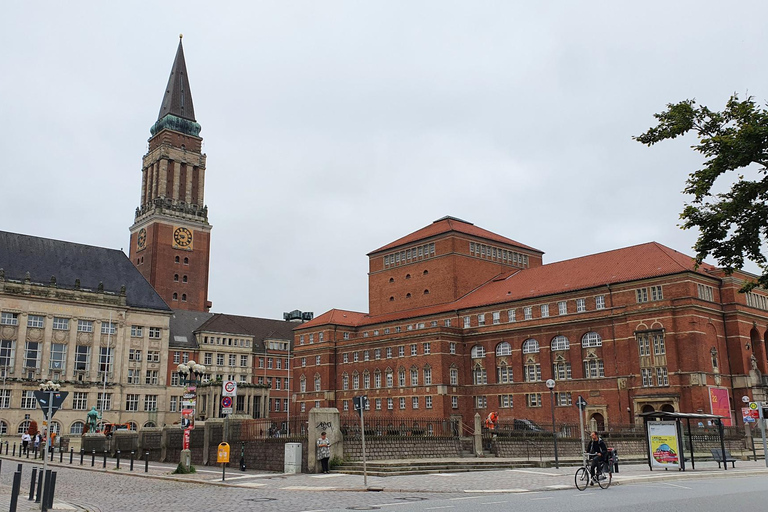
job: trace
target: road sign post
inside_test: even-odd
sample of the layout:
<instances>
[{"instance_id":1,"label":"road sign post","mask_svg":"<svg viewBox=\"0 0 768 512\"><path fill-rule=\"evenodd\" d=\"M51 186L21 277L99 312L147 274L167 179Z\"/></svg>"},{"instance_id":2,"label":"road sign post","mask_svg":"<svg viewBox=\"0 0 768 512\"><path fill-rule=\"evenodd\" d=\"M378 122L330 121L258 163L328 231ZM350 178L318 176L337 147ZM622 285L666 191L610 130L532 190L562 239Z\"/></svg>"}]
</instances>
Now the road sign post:
<instances>
[{"instance_id":1,"label":"road sign post","mask_svg":"<svg viewBox=\"0 0 768 512\"><path fill-rule=\"evenodd\" d=\"M364 417L364 411L367 407L369 402L366 394L358 397L353 397L353 408L360 414L361 428L362 452L364 479L364 485L367 489L367 475L366 452L365 438Z\"/></svg>"},{"instance_id":2,"label":"road sign post","mask_svg":"<svg viewBox=\"0 0 768 512\"><path fill-rule=\"evenodd\" d=\"M579 410L580 430L581 448L583 465L586 465L585 442L584 437L584 419L583 414L585 409L588 404L580 394L576 403Z\"/></svg>"},{"instance_id":3,"label":"road sign post","mask_svg":"<svg viewBox=\"0 0 768 512\"><path fill-rule=\"evenodd\" d=\"M762 436L762 442L763 446L765 463L766 467L768 467L768 448L766 440L766 428L765 424L766 420L764 407L767 405L765 403L761 403L758 408L759 414L759 422L761 430Z\"/></svg>"}]
</instances>

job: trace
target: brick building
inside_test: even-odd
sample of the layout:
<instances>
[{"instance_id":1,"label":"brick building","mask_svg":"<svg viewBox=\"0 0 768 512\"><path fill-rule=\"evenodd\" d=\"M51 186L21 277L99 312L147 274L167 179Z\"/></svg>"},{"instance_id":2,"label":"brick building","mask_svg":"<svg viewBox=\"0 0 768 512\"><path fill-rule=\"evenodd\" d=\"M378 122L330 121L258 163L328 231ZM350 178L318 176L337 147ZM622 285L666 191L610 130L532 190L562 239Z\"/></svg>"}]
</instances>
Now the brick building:
<instances>
[{"instance_id":1,"label":"brick building","mask_svg":"<svg viewBox=\"0 0 768 512\"><path fill-rule=\"evenodd\" d=\"M182 45L180 40L157 120L151 128L147 154L143 158L140 202L136 209L134 222L130 229L129 258L160 295L172 308L207 312L211 306L207 296L208 288L211 226L208 221L208 210L204 202L206 155L202 153L202 140L199 136L201 126L196 122Z\"/></svg>"},{"instance_id":2,"label":"brick building","mask_svg":"<svg viewBox=\"0 0 768 512\"><path fill-rule=\"evenodd\" d=\"M550 393L544 381L555 379L554 398L559 422L578 423L575 401L580 394L588 401L587 416L596 427L634 423L638 413L651 410L710 411L725 398L735 422L742 395L758 400L767 398L766 330L768 326L768 295L761 288L746 294L737 292L748 275L739 273L727 277L720 269L705 264L696 269L692 258L654 242L544 265L541 251L449 216L369 253L369 314L332 309L295 329L295 338L294 396L300 412L318 406L351 410L352 396L368 394L372 416L391 419L450 418L471 426L475 413L499 412L501 419L527 419L540 424L550 424Z\"/></svg>"}]
</instances>

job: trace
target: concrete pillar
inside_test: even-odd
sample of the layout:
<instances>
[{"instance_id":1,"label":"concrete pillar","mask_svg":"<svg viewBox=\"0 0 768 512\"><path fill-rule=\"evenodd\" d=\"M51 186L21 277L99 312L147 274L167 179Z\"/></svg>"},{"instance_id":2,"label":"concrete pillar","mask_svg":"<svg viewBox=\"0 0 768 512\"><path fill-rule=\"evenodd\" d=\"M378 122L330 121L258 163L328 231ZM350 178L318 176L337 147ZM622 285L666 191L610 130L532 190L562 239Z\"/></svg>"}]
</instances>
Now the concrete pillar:
<instances>
[{"instance_id":1,"label":"concrete pillar","mask_svg":"<svg viewBox=\"0 0 768 512\"><path fill-rule=\"evenodd\" d=\"M161 447L160 462L167 462L166 455L167 457L167 435L168 429L173 427L163 427L161 431Z\"/></svg>"},{"instance_id":2,"label":"concrete pillar","mask_svg":"<svg viewBox=\"0 0 768 512\"><path fill-rule=\"evenodd\" d=\"M482 427L481 416L477 412L474 417L474 451L476 456L481 457L483 456L482 437Z\"/></svg>"},{"instance_id":3,"label":"concrete pillar","mask_svg":"<svg viewBox=\"0 0 768 512\"><path fill-rule=\"evenodd\" d=\"M309 411L308 446L307 454L308 470L311 473L320 473L320 462L317 458L317 442L322 432L326 432L327 437L331 443L331 459L336 458L343 459L343 437L340 428L340 415L338 409L334 408L314 408Z\"/></svg>"}]
</instances>

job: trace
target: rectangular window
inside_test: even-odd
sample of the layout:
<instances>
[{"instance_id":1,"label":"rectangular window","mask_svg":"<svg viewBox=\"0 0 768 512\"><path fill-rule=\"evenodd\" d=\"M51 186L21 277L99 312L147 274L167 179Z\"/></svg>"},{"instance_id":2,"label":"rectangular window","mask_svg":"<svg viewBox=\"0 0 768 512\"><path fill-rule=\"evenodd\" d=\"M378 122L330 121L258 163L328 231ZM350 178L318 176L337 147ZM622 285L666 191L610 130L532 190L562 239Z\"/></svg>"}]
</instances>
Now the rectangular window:
<instances>
[{"instance_id":1,"label":"rectangular window","mask_svg":"<svg viewBox=\"0 0 768 512\"><path fill-rule=\"evenodd\" d=\"M376 360L380 360L381 358L381 349L375 349L374 352L374 359Z\"/></svg>"},{"instance_id":2,"label":"rectangular window","mask_svg":"<svg viewBox=\"0 0 768 512\"><path fill-rule=\"evenodd\" d=\"M399 400L399 409L401 410L405 410L406 406L406 400L404 397L400 397Z\"/></svg>"},{"instance_id":3,"label":"rectangular window","mask_svg":"<svg viewBox=\"0 0 768 512\"><path fill-rule=\"evenodd\" d=\"M389 410L393 410L394 408L394 402L393 398L387 398L387 409Z\"/></svg>"},{"instance_id":4,"label":"rectangular window","mask_svg":"<svg viewBox=\"0 0 768 512\"><path fill-rule=\"evenodd\" d=\"M224 354L218 353L216 355L217 364L215 365L220 366L224 366ZM272 358L268 358L268 368L271 369L272 367Z\"/></svg>"},{"instance_id":5,"label":"rectangular window","mask_svg":"<svg viewBox=\"0 0 768 512\"><path fill-rule=\"evenodd\" d=\"M410 355L412 356L416 356L417 354L417 345L415 344L411 344L410 347Z\"/></svg>"},{"instance_id":6,"label":"rectangular window","mask_svg":"<svg viewBox=\"0 0 768 512\"><path fill-rule=\"evenodd\" d=\"M312 344L314 343L314 333L310 334L309 335L309 343Z\"/></svg>"},{"instance_id":7,"label":"rectangular window","mask_svg":"<svg viewBox=\"0 0 768 512\"><path fill-rule=\"evenodd\" d=\"M358 362L359 360L359 353L357 352L353 352L353 362Z\"/></svg>"},{"instance_id":8,"label":"rectangular window","mask_svg":"<svg viewBox=\"0 0 768 512\"><path fill-rule=\"evenodd\" d=\"M458 369L456 368L451 368L450 371L450 385L454 386L458 385Z\"/></svg>"},{"instance_id":9,"label":"rectangular window","mask_svg":"<svg viewBox=\"0 0 768 512\"><path fill-rule=\"evenodd\" d=\"M713 287L700 284L697 285L698 291L698 297L703 300L710 301L710 302L714 301Z\"/></svg>"},{"instance_id":10,"label":"rectangular window","mask_svg":"<svg viewBox=\"0 0 768 512\"><path fill-rule=\"evenodd\" d=\"M530 363L524 366L525 374L525 382L538 382L542 380L541 371L541 365L537 363Z\"/></svg>"},{"instance_id":11,"label":"rectangular window","mask_svg":"<svg viewBox=\"0 0 768 512\"><path fill-rule=\"evenodd\" d=\"M484 326L485 324L485 314L479 314L477 315L478 325L480 326Z\"/></svg>"},{"instance_id":12,"label":"rectangular window","mask_svg":"<svg viewBox=\"0 0 768 512\"><path fill-rule=\"evenodd\" d=\"M463 320L463 324L464 328L469 328L471 320L469 316L465 316Z\"/></svg>"},{"instance_id":13,"label":"rectangular window","mask_svg":"<svg viewBox=\"0 0 768 512\"><path fill-rule=\"evenodd\" d=\"M382 399L380 398L376 398L375 401L375 410L380 411L382 408Z\"/></svg>"},{"instance_id":14,"label":"rectangular window","mask_svg":"<svg viewBox=\"0 0 768 512\"><path fill-rule=\"evenodd\" d=\"M654 382L653 379L653 368L641 368L642 383L643 387L652 387Z\"/></svg>"},{"instance_id":15,"label":"rectangular window","mask_svg":"<svg viewBox=\"0 0 768 512\"><path fill-rule=\"evenodd\" d=\"M666 367L657 367L656 370L657 382L657 386L669 386L668 376L668 372Z\"/></svg>"},{"instance_id":16,"label":"rectangular window","mask_svg":"<svg viewBox=\"0 0 768 512\"><path fill-rule=\"evenodd\" d=\"M540 306L541 317L544 318L548 317L549 315L549 305L547 304L545 304Z\"/></svg>"},{"instance_id":17,"label":"rectangular window","mask_svg":"<svg viewBox=\"0 0 768 512\"><path fill-rule=\"evenodd\" d=\"M139 394L126 394L126 406L125 411L138 411L139 398Z\"/></svg>"},{"instance_id":18,"label":"rectangular window","mask_svg":"<svg viewBox=\"0 0 768 512\"><path fill-rule=\"evenodd\" d=\"M212 365L212 358L213 354L211 353L205 353L204 356L204 364L207 365ZM263 359L259 359L260 364L259 367L263 369Z\"/></svg>"},{"instance_id":19,"label":"rectangular window","mask_svg":"<svg viewBox=\"0 0 768 512\"><path fill-rule=\"evenodd\" d=\"M499 324L500 322L500 312L493 312L492 314L492 318L493 324Z\"/></svg>"},{"instance_id":20,"label":"rectangular window","mask_svg":"<svg viewBox=\"0 0 768 512\"><path fill-rule=\"evenodd\" d=\"M66 368L66 361L67 345L65 344L51 343L50 369L56 371L64 371Z\"/></svg>"},{"instance_id":21,"label":"rectangular window","mask_svg":"<svg viewBox=\"0 0 768 512\"><path fill-rule=\"evenodd\" d=\"M148 351L147 354L147 362L160 362L160 352L158 351Z\"/></svg>"},{"instance_id":22,"label":"rectangular window","mask_svg":"<svg viewBox=\"0 0 768 512\"><path fill-rule=\"evenodd\" d=\"M423 370L424 374L424 385L429 387L432 383L432 379L431 368L426 368Z\"/></svg>"},{"instance_id":23,"label":"rectangular window","mask_svg":"<svg viewBox=\"0 0 768 512\"><path fill-rule=\"evenodd\" d=\"M39 367L40 351L40 343L36 342L26 342L25 346L24 363L24 368L36 369Z\"/></svg>"},{"instance_id":24,"label":"rectangular window","mask_svg":"<svg viewBox=\"0 0 768 512\"><path fill-rule=\"evenodd\" d=\"M648 289L646 288L636 289L636 301L637 303L641 303L648 302Z\"/></svg>"},{"instance_id":25,"label":"rectangular window","mask_svg":"<svg viewBox=\"0 0 768 512\"><path fill-rule=\"evenodd\" d=\"M532 307L528 306L523 308L524 312L524 318L525 320L529 320L532 319Z\"/></svg>"},{"instance_id":26,"label":"rectangular window","mask_svg":"<svg viewBox=\"0 0 768 512\"><path fill-rule=\"evenodd\" d=\"M428 355L431 354L431 345L429 342L425 342L424 344L423 342L423 351L424 355Z\"/></svg>"},{"instance_id":27,"label":"rectangular window","mask_svg":"<svg viewBox=\"0 0 768 512\"><path fill-rule=\"evenodd\" d=\"M458 407L458 397L456 396L452 396L451 399L452 409L457 409Z\"/></svg>"},{"instance_id":28,"label":"rectangular window","mask_svg":"<svg viewBox=\"0 0 768 512\"><path fill-rule=\"evenodd\" d=\"M597 310L600 310L605 309L605 296L601 295L599 295L595 297L595 306Z\"/></svg>"},{"instance_id":29,"label":"rectangular window","mask_svg":"<svg viewBox=\"0 0 768 512\"><path fill-rule=\"evenodd\" d=\"M399 346L398 349L398 356L400 357L404 357L405 353L405 347L403 346Z\"/></svg>"},{"instance_id":30,"label":"rectangular window","mask_svg":"<svg viewBox=\"0 0 768 512\"><path fill-rule=\"evenodd\" d=\"M650 356L650 344L649 337L647 333L638 333L637 336L639 351L639 356Z\"/></svg>"},{"instance_id":31,"label":"rectangular window","mask_svg":"<svg viewBox=\"0 0 768 512\"><path fill-rule=\"evenodd\" d=\"M497 383L513 383L513 370L511 366L502 365L497 368Z\"/></svg>"},{"instance_id":32,"label":"rectangular window","mask_svg":"<svg viewBox=\"0 0 768 512\"><path fill-rule=\"evenodd\" d=\"M572 377L571 368L571 364L568 362L562 362L553 364L553 375L556 380L570 380Z\"/></svg>"},{"instance_id":33,"label":"rectangular window","mask_svg":"<svg viewBox=\"0 0 768 512\"><path fill-rule=\"evenodd\" d=\"M97 402L96 406L98 411L106 411L111 410L112 393L103 393L99 392L97 396Z\"/></svg>"},{"instance_id":34,"label":"rectangular window","mask_svg":"<svg viewBox=\"0 0 768 512\"><path fill-rule=\"evenodd\" d=\"M418 386L418 370L414 368L410 370L410 385L413 386Z\"/></svg>"},{"instance_id":35,"label":"rectangular window","mask_svg":"<svg viewBox=\"0 0 768 512\"><path fill-rule=\"evenodd\" d=\"M473 384L480 385L487 384L487 373L485 369L477 367L473 372Z\"/></svg>"},{"instance_id":36,"label":"rectangular window","mask_svg":"<svg viewBox=\"0 0 768 512\"><path fill-rule=\"evenodd\" d=\"M157 411L157 401L158 395L145 395L144 406L144 411Z\"/></svg>"},{"instance_id":37,"label":"rectangular window","mask_svg":"<svg viewBox=\"0 0 768 512\"><path fill-rule=\"evenodd\" d=\"M578 299L576 299L576 307L577 313L585 312L586 310L586 300L582 298Z\"/></svg>"},{"instance_id":38,"label":"rectangular window","mask_svg":"<svg viewBox=\"0 0 768 512\"><path fill-rule=\"evenodd\" d=\"M177 396L173 396L171 397L170 398L170 402L169 411L172 412L176 412L177 410L178 398Z\"/></svg>"},{"instance_id":39,"label":"rectangular window","mask_svg":"<svg viewBox=\"0 0 768 512\"><path fill-rule=\"evenodd\" d=\"M561 315L566 315L567 313L567 302L565 301L559 301L558 304L558 314Z\"/></svg>"},{"instance_id":40,"label":"rectangular window","mask_svg":"<svg viewBox=\"0 0 768 512\"><path fill-rule=\"evenodd\" d=\"M14 325L12 326L18 325L18 313L2 312L0 315L0 324L5 325Z\"/></svg>"},{"instance_id":41,"label":"rectangular window","mask_svg":"<svg viewBox=\"0 0 768 512\"><path fill-rule=\"evenodd\" d=\"M12 367L14 363L15 355L15 341L11 340L0 340L0 367L5 368Z\"/></svg>"},{"instance_id":42,"label":"rectangular window","mask_svg":"<svg viewBox=\"0 0 768 512\"><path fill-rule=\"evenodd\" d=\"M475 399L475 408L479 409L483 409L487 407L487 398L484 396L476 396Z\"/></svg>"},{"instance_id":43,"label":"rectangular window","mask_svg":"<svg viewBox=\"0 0 768 512\"><path fill-rule=\"evenodd\" d=\"M106 322L102 321L101 326L101 334L108 335L113 335L116 333L117 325L115 322Z\"/></svg>"},{"instance_id":44,"label":"rectangular window","mask_svg":"<svg viewBox=\"0 0 768 512\"><path fill-rule=\"evenodd\" d=\"M653 342L654 351L654 355L664 355L666 352L665 345L665 341L663 333L659 332L655 332L651 334Z\"/></svg>"},{"instance_id":45,"label":"rectangular window","mask_svg":"<svg viewBox=\"0 0 768 512\"><path fill-rule=\"evenodd\" d=\"M348 332L344 332L343 335L343 339L347 340L350 339L350 333Z\"/></svg>"},{"instance_id":46,"label":"rectangular window","mask_svg":"<svg viewBox=\"0 0 768 512\"><path fill-rule=\"evenodd\" d=\"M541 407L542 405L541 393L527 393L526 396L526 402L528 407L533 408L537 407Z\"/></svg>"},{"instance_id":47,"label":"rectangular window","mask_svg":"<svg viewBox=\"0 0 768 512\"><path fill-rule=\"evenodd\" d=\"M449 345L449 353L453 355L457 354L456 353L456 343L454 342L450 342Z\"/></svg>"},{"instance_id":48,"label":"rectangular window","mask_svg":"<svg viewBox=\"0 0 768 512\"><path fill-rule=\"evenodd\" d=\"M87 410L87 398L88 392L73 392L73 410Z\"/></svg>"},{"instance_id":49,"label":"rectangular window","mask_svg":"<svg viewBox=\"0 0 768 512\"><path fill-rule=\"evenodd\" d=\"M416 410L419 409L419 397L412 397L412 409Z\"/></svg>"},{"instance_id":50,"label":"rectangular window","mask_svg":"<svg viewBox=\"0 0 768 512\"><path fill-rule=\"evenodd\" d=\"M149 338L152 339L160 339L161 337L161 328L155 327L150 327L149 330Z\"/></svg>"},{"instance_id":51,"label":"rectangular window","mask_svg":"<svg viewBox=\"0 0 768 512\"><path fill-rule=\"evenodd\" d=\"M142 337L143 335L143 330L142 326L135 325L131 325L131 337Z\"/></svg>"},{"instance_id":52,"label":"rectangular window","mask_svg":"<svg viewBox=\"0 0 768 512\"><path fill-rule=\"evenodd\" d=\"M315 358L315 365L321 365L321 356L319 355L318 354Z\"/></svg>"},{"instance_id":53,"label":"rectangular window","mask_svg":"<svg viewBox=\"0 0 768 512\"><path fill-rule=\"evenodd\" d=\"M56 330L69 330L69 318L54 317L53 322L53 329Z\"/></svg>"},{"instance_id":54,"label":"rectangular window","mask_svg":"<svg viewBox=\"0 0 768 512\"><path fill-rule=\"evenodd\" d=\"M378 370L374 375L374 387L378 389L379 388L381 388L381 374Z\"/></svg>"},{"instance_id":55,"label":"rectangular window","mask_svg":"<svg viewBox=\"0 0 768 512\"><path fill-rule=\"evenodd\" d=\"M237 359L237 355L235 354L229 354L228 360L229 364L228 366L233 367L237 366L236 365ZM278 358L278 369L280 369L280 361Z\"/></svg>"},{"instance_id":56,"label":"rectangular window","mask_svg":"<svg viewBox=\"0 0 768 512\"><path fill-rule=\"evenodd\" d=\"M323 342L324 340L324 334L325 333L321 332L319 333L318 334L318 342Z\"/></svg>"},{"instance_id":57,"label":"rectangular window","mask_svg":"<svg viewBox=\"0 0 768 512\"><path fill-rule=\"evenodd\" d=\"M157 385L158 383L158 371L156 370L147 370L145 376L145 384L148 385Z\"/></svg>"},{"instance_id":58,"label":"rectangular window","mask_svg":"<svg viewBox=\"0 0 768 512\"><path fill-rule=\"evenodd\" d=\"M45 317L40 315L29 315L28 318L27 327L32 328L44 328L44 323Z\"/></svg>"},{"instance_id":59,"label":"rectangular window","mask_svg":"<svg viewBox=\"0 0 768 512\"><path fill-rule=\"evenodd\" d=\"M241 355L240 358L240 367L247 367L249 366L248 361L248 356L246 355Z\"/></svg>"},{"instance_id":60,"label":"rectangular window","mask_svg":"<svg viewBox=\"0 0 768 512\"><path fill-rule=\"evenodd\" d=\"M89 333L93 332L93 321L85 320L78 320L78 332L85 332Z\"/></svg>"},{"instance_id":61,"label":"rectangular window","mask_svg":"<svg viewBox=\"0 0 768 512\"><path fill-rule=\"evenodd\" d=\"M662 287L660 286L652 286L651 288L650 286L651 296L651 300L655 301L662 300L663 298Z\"/></svg>"},{"instance_id":62,"label":"rectangular window","mask_svg":"<svg viewBox=\"0 0 768 512\"><path fill-rule=\"evenodd\" d=\"M386 358L388 359L392 358L392 349L393 348L389 347L387 348L386 349Z\"/></svg>"},{"instance_id":63,"label":"rectangular window","mask_svg":"<svg viewBox=\"0 0 768 512\"><path fill-rule=\"evenodd\" d=\"M36 409L37 405L37 401L34 396L34 391L30 390L24 390L22 392L21 409Z\"/></svg>"},{"instance_id":64,"label":"rectangular window","mask_svg":"<svg viewBox=\"0 0 768 512\"><path fill-rule=\"evenodd\" d=\"M513 408L513 395L509 394L504 394L506 395L499 395L499 406L502 408Z\"/></svg>"},{"instance_id":65,"label":"rectangular window","mask_svg":"<svg viewBox=\"0 0 768 512\"><path fill-rule=\"evenodd\" d=\"M451 319L445 319L444 322L444 326L446 327L450 327L451 325Z\"/></svg>"},{"instance_id":66,"label":"rectangular window","mask_svg":"<svg viewBox=\"0 0 768 512\"><path fill-rule=\"evenodd\" d=\"M180 386L181 384L181 377L179 373L177 372L172 372L171 375L171 386Z\"/></svg>"},{"instance_id":67,"label":"rectangular window","mask_svg":"<svg viewBox=\"0 0 768 512\"><path fill-rule=\"evenodd\" d=\"M514 309L510 309L507 311L508 315L508 322L515 322L516 320L516 310Z\"/></svg>"},{"instance_id":68,"label":"rectangular window","mask_svg":"<svg viewBox=\"0 0 768 512\"><path fill-rule=\"evenodd\" d=\"M89 371L90 367L90 346L77 345L75 348L75 370L85 372Z\"/></svg>"},{"instance_id":69,"label":"rectangular window","mask_svg":"<svg viewBox=\"0 0 768 512\"><path fill-rule=\"evenodd\" d=\"M554 392L555 402L555 406L561 407L572 406L572 396L570 392Z\"/></svg>"},{"instance_id":70,"label":"rectangular window","mask_svg":"<svg viewBox=\"0 0 768 512\"><path fill-rule=\"evenodd\" d=\"M363 360L365 361L369 361L370 359L370 357L369 350L365 350L363 354Z\"/></svg>"},{"instance_id":71,"label":"rectangular window","mask_svg":"<svg viewBox=\"0 0 768 512\"><path fill-rule=\"evenodd\" d=\"M344 353L343 356L343 363L348 363L349 361L349 355L348 353Z\"/></svg>"}]
</instances>

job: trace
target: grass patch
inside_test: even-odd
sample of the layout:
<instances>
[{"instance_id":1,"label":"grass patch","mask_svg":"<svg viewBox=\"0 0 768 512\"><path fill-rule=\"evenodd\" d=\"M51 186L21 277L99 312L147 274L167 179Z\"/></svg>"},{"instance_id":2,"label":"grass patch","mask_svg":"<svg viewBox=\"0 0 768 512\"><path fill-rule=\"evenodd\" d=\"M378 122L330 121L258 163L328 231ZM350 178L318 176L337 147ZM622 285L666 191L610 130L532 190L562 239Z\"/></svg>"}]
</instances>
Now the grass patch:
<instances>
[{"instance_id":1,"label":"grass patch","mask_svg":"<svg viewBox=\"0 0 768 512\"><path fill-rule=\"evenodd\" d=\"M189 474L196 473L196 468L192 465L190 465L188 469L180 462L177 466L177 468L171 473L174 474Z\"/></svg>"}]
</instances>

